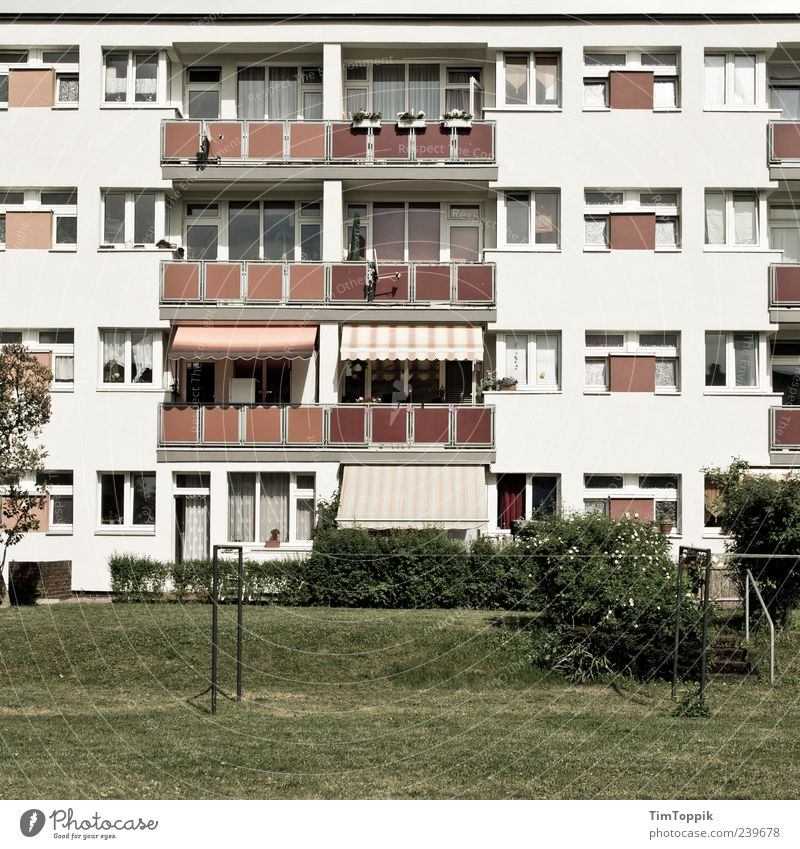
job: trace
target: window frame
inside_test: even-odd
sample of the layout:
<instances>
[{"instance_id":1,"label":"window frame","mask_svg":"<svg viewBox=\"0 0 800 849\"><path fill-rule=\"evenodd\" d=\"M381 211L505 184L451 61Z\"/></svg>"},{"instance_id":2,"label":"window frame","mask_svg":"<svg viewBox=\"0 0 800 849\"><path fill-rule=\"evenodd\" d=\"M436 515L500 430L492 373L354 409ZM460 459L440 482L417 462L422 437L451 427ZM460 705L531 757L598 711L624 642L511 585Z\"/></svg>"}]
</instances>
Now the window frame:
<instances>
[{"instance_id":1,"label":"window frame","mask_svg":"<svg viewBox=\"0 0 800 849\"><path fill-rule=\"evenodd\" d=\"M669 360L675 362L676 385L663 385L655 384L654 395L681 395L681 332L677 330L637 330L631 331L609 330L587 330L584 334L584 394L610 394L609 375L609 357L614 354L629 354L655 357L657 364L659 360ZM588 384L586 380L586 365L589 360L599 360L606 359L606 381L604 386ZM643 345L640 337L652 334L673 335L677 338L674 346ZM622 336L623 340L620 346L609 345L589 346L586 339L588 335Z\"/></svg>"},{"instance_id":2,"label":"window frame","mask_svg":"<svg viewBox=\"0 0 800 849\"><path fill-rule=\"evenodd\" d=\"M559 189L551 188L539 188L537 189L505 189L500 192L498 198L498 236L503 238L498 240L498 249L505 251L532 252L559 252L561 248L561 193ZM556 223L557 241L553 243L540 242L536 241L536 195L549 195L556 196ZM508 207L509 199L515 197L526 197L528 205L528 242L508 242Z\"/></svg>"},{"instance_id":3,"label":"window frame","mask_svg":"<svg viewBox=\"0 0 800 849\"><path fill-rule=\"evenodd\" d=\"M40 342L39 333L53 331L70 331L74 333L74 328L55 328L51 327L35 328L15 328L8 326L3 326L0 330L21 334L21 343L26 346L31 353L51 353L53 377L49 388L51 392L74 392L74 342L48 343ZM73 381L55 381L55 361L57 357L66 357L73 360Z\"/></svg>"},{"instance_id":4,"label":"window frame","mask_svg":"<svg viewBox=\"0 0 800 849\"><path fill-rule=\"evenodd\" d=\"M304 96L308 93L320 93L320 111L323 112L324 103L322 99L323 91L324 69L322 64L317 65L309 62L275 62L265 60L246 64L236 64L236 120L301 120L318 121L323 120L322 113L317 119L305 115L304 102ZM290 119L278 118L272 118L269 114L269 102L270 70L277 67L286 68L294 68L297 72L297 93L295 113L295 117ZM254 69L252 68L263 68L265 73L264 83L265 87L263 109L264 114L261 118L249 119L241 116L239 96L239 71ZM319 82L307 82L305 71L315 69L321 72Z\"/></svg>"},{"instance_id":5,"label":"window frame","mask_svg":"<svg viewBox=\"0 0 800 849\"><path fill-rule=\"evenodd\" d=\"M3 48L0 53L7 53L18 52L27 56L25 62L0 62L0 76L8 78L9 71L18 68L51 68L55 71L54 80L53 103L50 109L77 109L79 105L79 98L73 101L61 100L59 96L59 82L61 78L69 76L77 77L80 89L80 62L55 62L44 59L44 53L59 52L63 55L73 52L80 54L80 45L54 47L44 46L20 48L17 52L16 48ZM0 100L0 111L8 109L8 100Z\"/></svg>"},{"instance_id":6,"label":"window frame","mask_svg":"<svg viewBox=\"0 0 800 849\"><path fill-rule=\"evenodd\" d=\"M166 48L153 47L129 48L123 47L102 48L102 80L100 101L100 108L125 108L132 109L163 108L168 104L168 86L169 68ZM137 54L142 55L157 56L156 89L156 98L152 101L137 101L135 88L136 58ZM106 81L107 57L113 54L123 54L127 54L126 77L126 92L123 100L107 100Z\"/></svg>"},{"instance_id":7,"label":"window frame","mask_svg":"<svg viewBox=\"0 0 800 849\"><path fill-rule=\"evenodd\" d=\"M681 51L680 47L668 48L652 48L631 50L624 48L590 48L584 47L582 51L583 83L584 94L582 98L582 111L601 112L610 111L608 82L609 72L617 70L652 71L654 75L654 84L660 79L674 81L675 97L675 104L670 106L656 106L654 94L653 112L674 112L681 111ZM585 91L587 84L602 84L604 88L604 106L587 105ZM675 54L675 65L645 64L642 60L642 56L658 54ZM586 55L624 56L624 61L620 64L587 64Z\"/></svg>"},{"instance_id":8,"label":"window frame","mask_svg":"<svg viewBox=\"0 0 800 849\"><path fill-rule=\"evenodd\" d=\"M682 193L680 188L650 188L618 189L586 188L584 192L584 252L606 252L614 250L610 244L610 217L612 213L640 213L655 214L657 225L660 219L674 221L676 239L675 244L658 244L656 227L656 241L654 253L672 253L682 251ZM606 238L604 244L588 242L586 238L586 221L606 221L605 232ZM642 195L662 195L676 195L676 204L642 203ZM595 194L610 196L621 195L621 203L589 203L588 196Z\"/></svg>"},{"instance_id":9,"label":"window frame","mask_svg":"<svg viewBox=\"0 0 800 849\"><path fill-rule=\"evenodd\" d=\"M497 53L496 62L496 79L503 82L498 84L497 108L510 111L560 111L562 107L562 94L563 90L562 71L562 48L536 48L531 50L505 50ZM506 97L506 67L508 57L526 57L527 79L527 92L526 103L508 103ZM537 96L536 75L537 59L556 59L556 96L554 101L537 102Z\"/></svg>"},{"instance_id":10,"label":"window frame","mask_svg":"<svg viewBox=\"0 0 800 849\"><path fill-rule=\"evenodd\" d=\"M149 535L156 536L158 494L158 478L156 470L121 471L117 470L98 470L96 478L96 534L126 534ZM102 516L102 501L103 479L105 475L120 475L124 477L123 486L123 502L122 521L118 523L110 522L104 522ZM148 523L134 523L134 505L135 489L134 478L146 476L152 476L155 485L153 521Z\"/></svg>"},{"instance_id":11,"label":"window frame","mask_svg":"<svg viewBox=\"0 0 800 849\"><path fill-rule=\"evenodd\" d=\"M560 393L562 389L561 381L562 361L562 336L561 331L546 330L521 329L513 331L505 331L497 335L497 374L499 378L510 377L506 372L508 344L508 337L514 337L527 336L526 364L527 383L517 383L517 390L540 393ZM538 337L547 337L555 339L555 382L540 381L537 372ZM531 376L535 378L531 383Z\"/></svg>"},{"instance_id":12,"label":"window frame","mask_svg":"<svg viewBox=\"0 0 800 849\"><path fill-rule=\"evenodd\" d=\"M46 533L55 535L60 534L68 535L73 533L74 523L74 512L75 508L74 497L74 472L71 470L46 470L41 474L46 475L60 474L64 475L68 474L73 481L69 484L47 484L48 506L48 529ZM54 498L68 498L72 500L73 518L73 522L68 524L64 523L56 523L54 520Z\"/></svg>"},{"instance_id":13,"label":"window frame","mask_svg":"<svg viewBox=\"0 0 800 849\"><path fill-rule=\"evenodd\" d=\"M588 513L588 504L605 503L604 515L608 516L609 498L653 499L654 523L658 525L658 504L664 502L675 503L676 520L669 537L682 535L682 475L677 473L640 473L583 473L583 503L584 513ZM587 487L588 478L607 474L622 477L622 488L603 487ZM640 487L641 477L670 477L676 479L676 486L668 488L650 487Z\"/></svg>"},{"instance_id":14,"label":"window frame","mask_svg":"<svg viewBox=\"0 0 800 849\"><path fill-rule=\"evenodd\" d=\"M114 188L101 189L100 214L100 249L105 251L112 250L120 251L127 250L158 250L155 245L166 238L167 224L167 207L165 193L160 190L144 188L144 189L129 190ZM139 196L153 193L155 197L154 222L154 233L152 242L134 242L135 228L135 201ZM124 238L122 242L108 242L105 238L106 208L106 195L124 195L124 219L123 232Z\"/></svg>"},{"instance_id":15,"label":"window frame","mask_svg":"<svg viewBox=\"0 0 800 849\"><path fill-rule=\"evenodd\" d=\"M148 327L136 328L124 328L106 327L100 326L98 330L98 340L99 362L97 391L118 391L157 392L164 393L164 349L163 330L159 328ZM104 338L106 333L113 333L124 334L125 356L125 380L117 382L103 380L105 366L104 351ZM152 379L151 383L141 382L133 382L130 378L132 374L132 334L150 333L152 338Z\"/></svg>"},{"instance_id":16,"label":"window frame","mask_svg":"<svg viewBox=\"0 0 800 849\"><path fill-rule=\"evenodd\" d=\"M707 48L703 55L703 111L763 111L769 109L769 95L768 88L766 54L758 50L736 49L737 50ZM735 104L735 60L737 56L747 56L754 59L754 104ZM708 104L707 99L708 89L706 73L706 59L710 56L724 56L724 93L723 104Z\"/></svg>"},{"instance_id":17,"label":"window frame","mask_svg":"<svg viewBox=\"0 0 800 849\"><path fill-rule=\"evenodd\" d=\"M703 249L708 252L721 251L742 251L746 252L763 251L765 246L769 247L769 218L768 201L765 192L759 189L706 189L704 193L704 240ZM755 227L756 240L754 244L736 243L735 220L734 208L736 196L751 195L755 201L754 206L756 218ZM707 228L708 196L724 197L724 229L725 239L724 243L711 243L707 241L708 235Z\"/></svg>"},{"instance_id":18,"label":"window frame","mask_svg":"<svg viewBox=\"0 0 800 849\"><path fill-rule=\"evenodd\" d=\"M712 385L704 381L704 394L710 395L717 394L762 394L771 390L771 370L768 374L767 369L771 367L767 349L767 338L764 332L748 330L738 330L734 331L710 329L704 332L704 374L706 370L706 352L707 338L709 334L724 334L726 360L725 385ZM753 335L755 343L754 348L756 360L754 369L756 380L755 385L736 385L736 374L734 336Z\"/></svg>"}]
</instances>

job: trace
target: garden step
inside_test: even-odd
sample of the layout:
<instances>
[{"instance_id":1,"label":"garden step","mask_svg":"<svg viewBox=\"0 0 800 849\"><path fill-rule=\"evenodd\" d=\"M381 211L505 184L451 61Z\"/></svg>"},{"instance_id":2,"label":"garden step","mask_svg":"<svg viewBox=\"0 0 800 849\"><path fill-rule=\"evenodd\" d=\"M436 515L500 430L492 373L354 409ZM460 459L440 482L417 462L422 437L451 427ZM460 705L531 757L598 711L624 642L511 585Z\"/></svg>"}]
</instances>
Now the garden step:
<instances>
[{"instance_id":1,"label":"garden step","mask_svg":"<svg viewBox=\"0 0 800 849\"><path fill-rule=\"evenodd\" d=\"M741 638L735 635L720 635L715 638L711 645L711 652L713 660L713 677L722 676L728 677L747 676L751 673L751 666L747 658L747 650L742 646Z\"/></svg>"}]
</instances>

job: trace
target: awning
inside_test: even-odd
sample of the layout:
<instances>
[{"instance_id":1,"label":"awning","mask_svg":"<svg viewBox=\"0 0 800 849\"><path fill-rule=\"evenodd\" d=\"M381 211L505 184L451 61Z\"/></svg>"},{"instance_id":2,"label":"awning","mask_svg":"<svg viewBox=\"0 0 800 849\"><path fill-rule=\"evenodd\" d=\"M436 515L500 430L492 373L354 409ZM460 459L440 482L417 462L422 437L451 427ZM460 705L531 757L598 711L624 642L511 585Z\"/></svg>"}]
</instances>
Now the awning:
<instances>
[{"instance_id":1,"label":"awning","mask_svg":"<svg viewBox=\"0 0 800 849\"><path fill-rule=\"evenodd\" d=\"M184 359L193 361L235 359L310 359L314 350L317 326L215 326L179 326L176 330L169 353L169 359Z\"/></svg>"},{"instance_id":2,"label":"awning","mask_svg":"<svg viewBox=\"0 0 800 849\"><path fill-rule=\"evenodd\" d=\"M342 333L341 360L483 360L483 336L481 327L462 326L388 325L344 325Z\"/></svg>"},{"instance_id":3,"label":"awning","mask_svg":"<svg viewBox=\"0 0 800 849\"><path fill-rule=\"evenodd\" d=\"M487 524L487 495L485 469L481 466L416 466L405 465L355 466L345 465L343 471L343 476L337 521L342 526L376 529L399 528L417 528L433 526L449 529L467 529L484 528Z\"/></svg>"}]
</instances>

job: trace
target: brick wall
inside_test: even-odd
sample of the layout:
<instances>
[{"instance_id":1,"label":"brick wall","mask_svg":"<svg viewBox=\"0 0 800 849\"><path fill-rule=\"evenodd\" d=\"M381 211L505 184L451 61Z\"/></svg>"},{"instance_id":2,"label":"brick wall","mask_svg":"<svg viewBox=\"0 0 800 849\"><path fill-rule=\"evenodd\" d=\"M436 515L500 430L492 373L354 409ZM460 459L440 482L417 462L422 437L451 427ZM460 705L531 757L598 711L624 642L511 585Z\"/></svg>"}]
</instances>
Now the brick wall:
<instances>
[{"instance_id":1,"label":"brick wall","mask_svg":"<svg viewBox=\"0 0 800 849\"><path fill-rule=\"evenodd\" d=\"M33 604L37 599L64 600L71 598L71 578L72 564L70 560L61 561L11 561L9 569L9 593L13 604Z\"/></svg>"}]
</instances>

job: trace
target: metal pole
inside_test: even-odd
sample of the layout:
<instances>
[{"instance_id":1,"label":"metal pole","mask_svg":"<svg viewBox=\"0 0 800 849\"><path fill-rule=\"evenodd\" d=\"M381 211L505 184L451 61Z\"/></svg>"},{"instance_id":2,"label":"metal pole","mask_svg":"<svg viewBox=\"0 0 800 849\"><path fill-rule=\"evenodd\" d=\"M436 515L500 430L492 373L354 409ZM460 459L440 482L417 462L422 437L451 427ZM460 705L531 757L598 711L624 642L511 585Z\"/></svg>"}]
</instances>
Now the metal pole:
<instances>
[{"instance_id":1,"label":"metal pole","mask_svg":"<svg viewBox=\"0 0 800 849\"><path fill-rule=\"evenodd\" d=\"M242 651L243 629L243 587L244 583L243 564L243 552L242 547L239 547L238 554L238 589L237 612L237 656L236 697L237 701L241 701L242 693Z\"/></svg>"},{"instance_id":2,"label":"metal pole","mask_svg":"<svg viewBox=\"0 0 800 849\"><path fill-rule=\"evenodd\" d=\"M211 670L211 711L212 715L216 715L218 682L217 673L218 647L218 546L215 545L213 549L212 584L212 647Z\"/></svg>"},{"instance_id":3,"label":"metal pole","mask_svg":"<svg viewBox=\"0 0 800 849\"><path fill-rule=\"evenodd\" d=\"M749 630L750 612L749 608L750 578L750 570L748 569L746 574L745 601L745 641L749 643Z\"/></svg>"},{"instance_id":4,"label":"metal pole","mask_svg":"<svg viewBox=\"0 0 800 849\"><path fill-rule=\"evenodd\" d=\"M703 595L703 608L702 641L700 698L701 702L705 700L707 656L708 632L708 619L710 592L711 560L711 553L709 549L705 554L705 571Z\"/></svg>"},{"instance_id":5,"label":"metal pole","mask_svg":"<svg viewBox=\"0 0 800 849\"><path fill-rule=\"evenodd\" d=\"M685 559L685 554L682 546L679 549L678 572L675 620L675 634L673 658L673 669L671 695L673 702L677 697L678 663L680 620L680 612L682 596L682 576Z\"/></svg>"}]
</instances>

